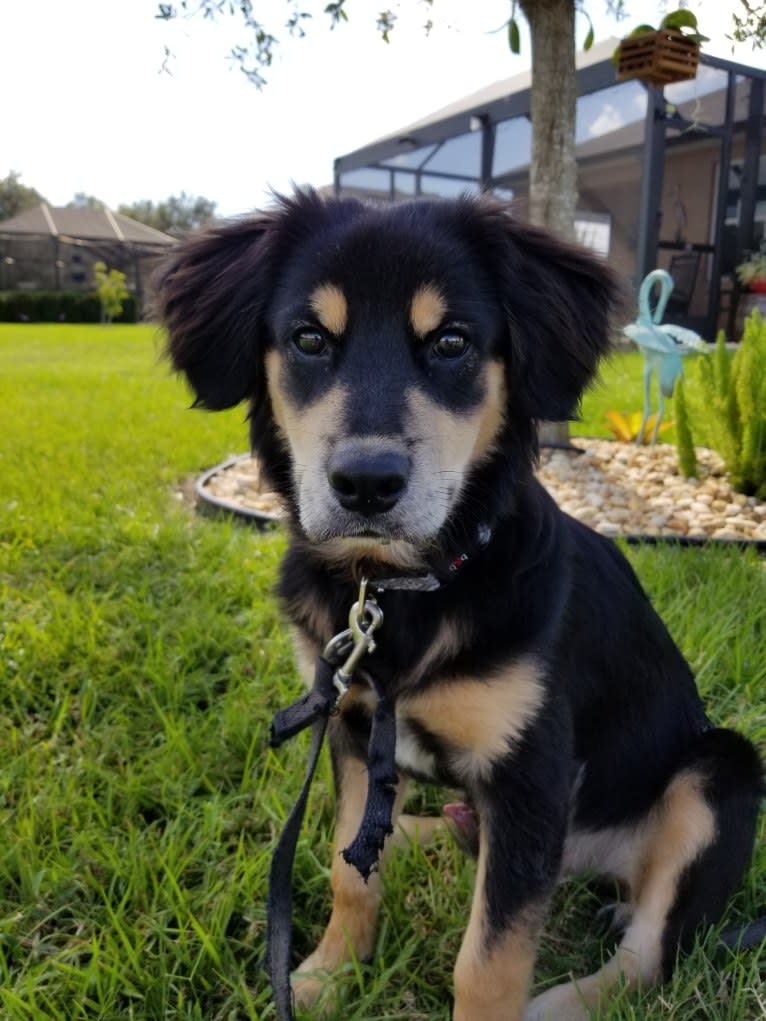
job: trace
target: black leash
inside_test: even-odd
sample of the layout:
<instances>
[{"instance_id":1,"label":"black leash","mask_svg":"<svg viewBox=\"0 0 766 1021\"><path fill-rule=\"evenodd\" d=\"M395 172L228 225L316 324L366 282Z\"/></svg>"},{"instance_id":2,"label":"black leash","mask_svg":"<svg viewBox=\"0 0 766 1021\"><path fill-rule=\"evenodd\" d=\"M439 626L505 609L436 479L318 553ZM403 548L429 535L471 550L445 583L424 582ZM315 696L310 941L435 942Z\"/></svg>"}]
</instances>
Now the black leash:
<instances>
[{"instance_id":1,"label":"black leash","mask_svg":"<svg viewBox=\"0 0 766 1021\"><path fill-rule=\"evenodd\" d=\"M387 836L393 832L392 817L396 793L397 775L395 763L396 727L394 704L378 691L378 702L373 718L367 758L368 780L368 791L362 819L357 835L352 842L342 853L344 860L358 871L366 881L377 865Z\"/></svg>"},{"instance_id":2,"label":"black leash","mask_svg":"<svg viewBox=\"0 0 766 1021\"><path fill-rule=\"evenodd\" d=\"M271 859L267 905L267 954L266 963L277 1013L280 1020L293 1018L292 993L290 983L290 961L292 946L292 869L309 793L318 762L330 714L337 699L337 693L332 680L335 668L322 658L318 656L313 690L298 702L276 714L272 727L271 743L274 748L308 725L312 724L311 744L306 772L300 793L288 817Z\"/></svg>"},{"instance_id":3,"label":"black leash","mask_svg":"<svg viewBox=\"0 0 766 1021\"><path fill-rule=\"evenodd\" d=\"M375 648L373 634L382 622L382 613L373 599L366 600L366 578L360 587L360 596L349 614L350 628L329 641L323 656L317 658L313 687L309 693L287 708L276 712L272 725L271 746L277 747L304 728L312 726L309 759L301 790L272 855L267 902L267 968L279 1021L294 1021L290 972L292 941L292 874L294 857L312 783L330 716L337 712L360 658ZM367 880L377 864L386 838L393 831L392 816L397 778L395 763L396 722L393 702L382 694L371 681L378 699L372 725L367 757L368 793L360 829L352 842L343 852L343 857Z\"/></svg>"}]
</instances>

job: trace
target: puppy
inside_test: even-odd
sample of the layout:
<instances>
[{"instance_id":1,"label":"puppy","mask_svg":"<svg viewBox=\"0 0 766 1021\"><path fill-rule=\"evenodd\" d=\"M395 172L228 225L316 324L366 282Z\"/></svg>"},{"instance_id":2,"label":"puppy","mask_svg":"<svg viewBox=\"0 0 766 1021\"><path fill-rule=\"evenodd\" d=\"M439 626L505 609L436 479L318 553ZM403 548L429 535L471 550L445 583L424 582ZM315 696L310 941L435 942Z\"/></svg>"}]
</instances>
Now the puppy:
<instances>
[{"instance_id":1,"label":"puppy","mask_svg":"<svg viewBox=\"0 0 766 1021\"><path fill-rule=\"evenodd\" d=\"M534 477L537 422L570 419L608 344L619 288L604 263L514 219L506 206L490 198L414 202L380 207L303 192L281 200L272 212L208 230L180 244L158 276L158 306L173 366L187 376L200 407L215 410L249 401L252 447L289 510L289 544L278 589L295 634L298 658L310 682L314 657L345 626L362 574L381 583L385 622L363 668L395 705L400 808L407 776L462 789L478 823L478 866L472 907L454 973L455 1021L578 1021L606 1002L611 987L661 981L701 924L717 920L750 859L761 785L761 762L745 738L710 724L687 665L616 546L561 512ZM562 874L585 870L617 878L627 892L624 937L615 955L595 974L528 999L539 935L551 893ZM332 865L333 909L325 936L293 980L297 1001L310 1006L334 968L372 953L381 891L377 874L366 883L336 852ZM330 728L337 794L337 850L357 833L366 795L366 750L374 701L364 674L357 677Z\"/></svg>"}]
</instances>

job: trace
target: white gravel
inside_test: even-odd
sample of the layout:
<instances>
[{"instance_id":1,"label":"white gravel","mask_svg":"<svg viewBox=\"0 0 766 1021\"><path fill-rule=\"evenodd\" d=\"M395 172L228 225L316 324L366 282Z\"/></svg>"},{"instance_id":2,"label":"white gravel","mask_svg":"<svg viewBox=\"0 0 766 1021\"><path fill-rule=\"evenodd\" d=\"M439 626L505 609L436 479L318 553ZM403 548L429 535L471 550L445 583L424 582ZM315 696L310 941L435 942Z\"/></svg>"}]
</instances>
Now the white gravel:
<instances>
[{"instance_id":1,"label":"white gravel","mask_svg":"<svg viewBox=\"0 0 766 1021\"><path fill-rule=\"evenodd\" d=\"M538 476L564 510L605 535L686 536L704 538L766 541L766 503L734 492L726 478L723 463L713 451L697 448L699 479L684 480L679 474L675 447L667 444L645 447L605 440L576 438L572 442L583 453L577 454L556 450L544 450ZM277 496L261 490L259 466L254 458L244 457L211 476L204 491L239 508L279 515L283 512Z\"/></svg>"},{"instance_id":2,"label":"white gravel","mask_svg":"<svg viewBox=\"0 0 766 1021\"><path fill-rule=\"evenodd\" d=\"M583 453L578 455L548 450L543 455L539 476L564 510L606 535L655 535L747 540L766 540L766 503L734 492L726 477L723 462L714 451L696 448L699 478L685 479L679 474L676 448L670 445L644 447L610 441L577 438L573 442Z\"/></svg>"}]
</instances>

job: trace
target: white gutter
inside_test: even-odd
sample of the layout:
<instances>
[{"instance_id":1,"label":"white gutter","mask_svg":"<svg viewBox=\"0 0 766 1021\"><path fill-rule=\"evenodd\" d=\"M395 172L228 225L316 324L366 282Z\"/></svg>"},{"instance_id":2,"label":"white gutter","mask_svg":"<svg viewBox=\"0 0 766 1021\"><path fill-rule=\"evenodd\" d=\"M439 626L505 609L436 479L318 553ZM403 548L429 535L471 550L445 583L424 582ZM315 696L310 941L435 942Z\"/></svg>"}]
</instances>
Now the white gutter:
<instances>
[{"instance_id":1,"label":"white gutter","mask_svg":"<svg viewBox=\"0 0 766 1021\"><path fill-rule=\"evenodd\" d=\"M58 237L59 233L54 222L49 208L47 204L43 202L41 205L42 212L51 233L54 237Z\"/></svg>"},{"instance_id":2,"label":"white gutter","mask_svg":"<svg viewBox=\"0 0 766 1021\"><path fill-rule=\"evenodd\" d=\"M126 241L125 237L109 207L104 207L104 212L110 225L114 231L119 241Z\"/></svg>"}]
</instances>

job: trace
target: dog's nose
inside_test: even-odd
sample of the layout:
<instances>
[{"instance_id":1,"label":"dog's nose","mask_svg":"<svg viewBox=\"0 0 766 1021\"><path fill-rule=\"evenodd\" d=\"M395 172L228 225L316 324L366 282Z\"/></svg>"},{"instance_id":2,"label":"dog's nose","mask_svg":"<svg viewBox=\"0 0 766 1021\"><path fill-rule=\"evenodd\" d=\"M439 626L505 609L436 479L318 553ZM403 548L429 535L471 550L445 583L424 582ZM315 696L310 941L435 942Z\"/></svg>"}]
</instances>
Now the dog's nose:
<instances>
[{"instance_id":1,"label":"dog's nose","mask_svg":"<svg viewBox=\"0 0 766 1021\"><path fill-rule=\"evenodd\" d=\"M328 480L339 502L344 508L369 516L389 510L397 503L407 486L409 469L407 456L397 451L361 451L348 450L335 453L331 458L328 467Z\"/></svg>"}]
</instances>

